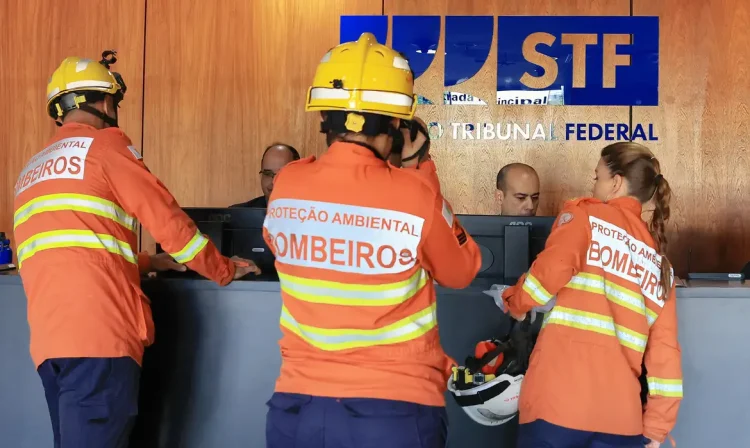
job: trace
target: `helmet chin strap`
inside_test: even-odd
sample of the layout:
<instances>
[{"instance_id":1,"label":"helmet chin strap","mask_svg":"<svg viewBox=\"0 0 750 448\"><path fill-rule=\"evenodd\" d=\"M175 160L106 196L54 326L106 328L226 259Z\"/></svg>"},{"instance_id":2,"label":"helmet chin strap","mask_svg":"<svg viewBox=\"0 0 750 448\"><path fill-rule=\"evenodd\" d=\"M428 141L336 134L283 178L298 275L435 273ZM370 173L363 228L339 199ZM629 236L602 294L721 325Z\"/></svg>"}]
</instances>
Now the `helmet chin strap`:
<instances>
[{"instance_id":1,"label":"helmet chin strap","mask_svg":"<svg viewBox=\"0 0 750 448\"><path fill-rule=\"evenodd\" d=\"M119 127L117 118L113 118L90 106L86 104L82 104L77 108L82 111L86 112L99 118L105 122L108 126L106 127ZM55 121L55 124L59 127L63 126L62 117Z\"/></svg>"},{"instance_id":2,"label":"helmet chin strap","mask_svg":"<svg viewBox=\"0 0 750 448\"><path fill-rule=\"evenodd\" d=\"M89 103L104 100L106 96L103 95L99 96L94 93L89 92L82 94L73 92L62 97L56 106L60 114L55 122L59 126L63 125L62 121L66 115L72 111L77 109L92 115L100 119L109 127L118 127L118 122L117 111L119 102L121 98L114 96L112 105L115 117L111 117L101 111L90 105Z\"/></svg>"},{"instance_id":3,"label":"helmet chin strap","mask_svg":"<svg viewBox=\"0 0 750 448\"><path fill-rule=\"evenodd\" d=\"M416 141L417 133L421 133L426 137L425 141L417 151L408 157L402 159L402 162L406 162L415 159L421 161L429 147L430 139L428 131L416 120L401 120L401 128L407 128L410 132L410 138L411 142Z\"/></svg>"},{"instance_id":4,"label":"helmet chin strap","mask_svg":"<svg viewBox=\"0 0 750 448\"><path fill-rule=\"evenodd\" d=\"M84 103L79 105L79 109L83 111L93 115L102 120L110 127L118 127L118 123L117 116L113 118L107 115L93 107L89 105ZM116 105L115 108L116 111Z\"/></svg>"}]
</instances>

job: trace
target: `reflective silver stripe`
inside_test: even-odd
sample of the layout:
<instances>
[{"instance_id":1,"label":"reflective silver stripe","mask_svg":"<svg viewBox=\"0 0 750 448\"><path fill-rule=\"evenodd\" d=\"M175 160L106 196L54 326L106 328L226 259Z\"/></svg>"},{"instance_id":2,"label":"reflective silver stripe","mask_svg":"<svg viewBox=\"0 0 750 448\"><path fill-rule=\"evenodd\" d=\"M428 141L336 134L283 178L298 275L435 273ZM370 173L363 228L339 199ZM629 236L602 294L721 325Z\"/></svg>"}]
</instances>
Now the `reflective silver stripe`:
<instances>
[{"instance_id":1,"label":"reflective silver stripe","mask_svg":"<svg viewBox=\"0 0 750 448\"><path fill-rule=\"evenodd\" d=\"M137 263L136 257L130 245L110 235L102 234L97 234L92 231L86 230L62 230L56 231L46 232L38 234L22 242L18 247L18 254L19 266L38 252L51 249L60 248L74 248L72 247L95 249L102 249L114 254L120 255L128 261L135 264Z\"/></svg>"},{"instance_id":2,"label":"reflective silver stripe","mask_svg":"<svg viewBox=\"0 0 750 448\"><path fill-rule=\"evenodd\" d=\"M630 290L606 279L604 277L596 274L586 273L579 273L573 277L566 287L573 289L585 291L603 295L610 301L642 315L646 315L646 305L642 294Z\"/></svg>"},{"instance_id":3,"label":"reflective silver stripe","mask_svg":"<svg viewBox=\"0 0 750 448\"><path fill-rule=\"evenodd\" d=\"M425 334L436 326L436 306L433 304L427 308L390 325L383 327L369 330L355 329L340 329L322 328L301 324L291 315L287 308L283 305L280 321L281 326L292 332L311 345L325 351L332 351L392 344L415 339Z\"/></svg>"},{"instance_id":4,"label":"reflective silver stripe","mask_svg":"<svg viewBox=\"0 0 750 448\"><path fill-rule=\"evenodd\" d=\"M65 85L66 90L72 90L84 88L88 87L93 88L97 88L110 89L114 86L112 83L104 81L88 80L83 80L81 81L76 81L68 83ZM60 92L60 88L56 88L49 93L47 98L48 100Z\"/></svg>"},{"instance_id":5,"label":"reflective silver stripe","mask_svg":"<svg viewBox=\"0 0 750 448\"><path fill-rule=\"evenodd\" d=\"M396 106L411 107L414 101L414 97L395 92L376 91L368 90L358 90L359 94L362 101ZM351 91L340 89L324 88L319 87L310 89L310 100L348 100L355 91Z\"/></svg>"},{"instance_id":6,"label":"reflective silver stripe","mask_svg":"<svg viewBox=\"0 0 750 448\"><path fill-rule=\"evenodd\" d=\"M632 349L641 353L645 351L648 337L629 329L623 326L615 324L611 317L595 313L587 312L556 306L547 316L544 321L544 325L555 324L606 335L616 337L621 345Z\"/></svg>"},{"instance_id":7,"label":"reflective silver stripe","mask_svg":"<svg viewBox=\"0 0 750 448\"><path fill-rule=\"evenodd\" d=\"M40 213L46 212L67 210L88 213L110 219L116 222L129 230L134 232L136 229L136 219L130 216L119 206L113 202L93 196L78 194L52 194L38 197L21 206L14 214L14 229L25 222L33 216Z\"/></svg>"},{"instance_id":8,"label":"reflective silver stripe","mask_svg":"<svg viewBox=\"0 0 750 448\"><path fill-rule=\"evenodd\" d=\"M632 349L643 354L646 348L648 337L620 325L615 324L617 338L621 345Z\"/></svg>"},{"instance_id":9,"label":"reflective silver stripe","mask_svg":"<svg viewBox=\"0 0 750 448\"><path fill-rule=\"evenodd\" d=\"M649 395L658 395L675 398L683 398L683 385L682 380L676 379L664 379L647 376L647 380L649 391Z\"/></svg>"},{"instance_id":10,"label":"reflective silver stripe","mask_svg":"<svg viewBox=\"0 0 750 448\"><path fill-rule=\"evenodd\" d=\"M111 89L113 86L112 82L93 80L82 80L80 81L76 81L70 82L66 84L66 89L71 90L89 87L95 87L107 89Z\"/></svg>"},{"instance_id":11,"label":"reflective silver stripe","mask_svg":"<svg viewBox=\"0 0 750 448\"><path fill-rule=\"evenodd\" d=\"M185 247L176 253L170 253L170 256L178 263L184 264L193 260L208 243L208 239L199 232L201 231L197 231L193 238L189 241Z\"/></svg>"},{"instance_id":12,"label":"reflective silver stripe","mask_svg":"<svg viewBox=\"0 0 750 448\"><path fill-rule=\"evenodd\" d=\"M546 290L536 278L529 272L523 284L522 289L526 292L538 303L542 305L546 305L552 297L552 294L546 291Z\"/></svg>"},{"instance_id":13,"label":"reflective silver stripe","mask_svg":"<svg viewBox=\"0 0 750 448\"><path fill-rule=\"evenodd\" d=\"M362 101L398 106L411 107L415 98L400 93L392 92L362 90L360 93Z\"/></svg>"},{"instance_id":14,"label":"reflective silver stripe","mask_svg":"<svg viewBox=\"0 0 750 448\"><path fill-rule=\"evenodd\" d=\"M282 273L278 273L282 290L296 299L307 302L331 304L346 306L386 306L399 304L408 300L416 294L428 281L428 275L424 270L420 269L408 279L396 283L370 285L364 284L350 284L297 277Z\"/></svg>"}]
</instances>

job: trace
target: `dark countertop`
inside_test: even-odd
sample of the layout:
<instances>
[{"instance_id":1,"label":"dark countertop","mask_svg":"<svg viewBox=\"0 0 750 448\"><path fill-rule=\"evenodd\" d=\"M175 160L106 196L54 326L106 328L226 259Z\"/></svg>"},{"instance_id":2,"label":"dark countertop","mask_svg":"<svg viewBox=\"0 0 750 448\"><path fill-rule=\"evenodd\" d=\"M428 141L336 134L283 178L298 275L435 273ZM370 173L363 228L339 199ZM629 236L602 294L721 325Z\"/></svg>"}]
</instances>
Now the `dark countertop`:
<instances>
[{"instance_id":1,"label":"dark countertop","mask_svg":"<svg viewBox=\"0 0 750 448\"><path fill-rule=\"evenodd\" d=\"M144 279L143 289L151 299L156 329L156 343L145 352L141 388L141 413L131 446L140 448L199 447L210 446L262 448L264 444L265 401L271 396L280 364L278 320L281 306L278 281L237 281L223 288L205 279ZM750 415L745 398L749 392L745 373L750 370L750 351L736 349L737 345L750 339L750 328L746 323L750 307L750 300L750 284L700 281L677 289L679 324L686 397L673 435L682 448L703 448L707 446L750 447L750 435L744 430ZM12 273L0 275L0 357L5 363L0 375L0 447L33 448L50 445L51 435L43 391L29 354L29 332L26 317L26 300L19 275ZM473 350L477 341L507 333L510 319L498 310L491 298L481 293L492 282L477 285L459 291L437 287L440 340L446 352L459 361ZM515 422L492 428L473 424L448 395L447 404L450 423L450 448L477 446L513 447L517 429Z\"/></svg>"}]
</instances>

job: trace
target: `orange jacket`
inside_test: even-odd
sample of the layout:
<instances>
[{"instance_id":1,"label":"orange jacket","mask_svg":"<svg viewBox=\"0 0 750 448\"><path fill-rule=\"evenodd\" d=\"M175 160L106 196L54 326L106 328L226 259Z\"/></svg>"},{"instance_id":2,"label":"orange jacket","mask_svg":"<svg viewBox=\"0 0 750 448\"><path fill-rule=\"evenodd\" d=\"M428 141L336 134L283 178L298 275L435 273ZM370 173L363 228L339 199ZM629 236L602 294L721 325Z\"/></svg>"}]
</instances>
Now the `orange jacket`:
<instances>
[{"instance_id":1,"label":"orange jacket","mask_svg":"<svg viewBox=\"0 0 750 448\"><path fill-rule=\"evenodd\" d=\"M546 303L556 295L555 307L547 314L524 381L520 402L520 423L527 423L539 419L571 429L623 435L643 434L662 443L675 424L682 393L681 361L677 333L676 301L673 287L666 301L660 300L661 258L654 249L655 244L641 218L641 204L633 198L619 198L606 203L593 199L581 199L567 202L557 219L544 250L535 261L526 275L503 295L510 312L517 316ZM641 405L639 379L644 358L648 377L649 397L645 412Z\"/></svg>"},{"instance_id":2,"label":"orange jacket","mask_svg":"<svg viewBox=\"0 0 750 448\"><path fill-rule=\"evenodd\" d=\"M282 292L281 341L282 365L276 391L322 396L390 399L437 406L444 406L448 359L442 349L437 330L434 280L446 287L463 288L471 282L480 268L481 260L477 245L463 229L440 193L432 162L427 162L419 169L398 169L375 157L367 148L351 143L334 143L318 161L312 157L289 164L277 175L264 226L264 237L275 254Z\"/></svg>"},{"instance_id":3,"label":"orange jacket","mask_svg":"<svg viewBox=\"0 0 750 448\"><path fill-rule=\"evenodd\" d=\"M117 127L100 130L81 124L67 124L62 126L46 148L31 159L21 173L15 187L14 228L19 268L28 300L28 317L31 333L31 356L37 366L47 359L62 357L131 357L140 363L144 346L153 342L154 332L149 301L140 289L140 273L148 268L148 254L135 254L137 246L137 218L176 260L223 285L230 282L234 274L234 264L220 254L207 238L200 233L159 180L149 172L129 139Z\"/></svg>"}]
</instances>

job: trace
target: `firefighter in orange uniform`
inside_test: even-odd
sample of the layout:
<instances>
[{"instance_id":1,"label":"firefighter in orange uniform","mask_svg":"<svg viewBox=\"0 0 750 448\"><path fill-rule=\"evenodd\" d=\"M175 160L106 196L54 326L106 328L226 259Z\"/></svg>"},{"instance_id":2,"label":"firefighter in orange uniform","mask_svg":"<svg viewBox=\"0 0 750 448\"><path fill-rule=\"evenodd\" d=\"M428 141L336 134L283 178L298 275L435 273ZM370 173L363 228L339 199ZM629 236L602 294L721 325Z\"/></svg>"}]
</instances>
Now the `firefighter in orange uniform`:
<instances>
[{"instance_id":1,"label":"firefighter in orange uniform","mask_svg":"<svg viewBox=\"0 0 750 448\"><path fill-rule=\"evenodd\" d=\"M50 78L47 90L48 111L60 127L45 149L31 158L21 173L15 186L14 225L19 270L28 300L28 317L31 334L31 355L43 383L53 428L55 448L126 448L129 434L136 415L140 370L144 347L153 342L154 332L149 301L140 289L140 275L150 270L185 265L222 285L258 269L244 259L237 268L232 260L222 256L181 209L162 183L149 172L130 140L117 126L117 109L126 87L119 74L108 71L115 52L105 52L101 62L73 57L65 59ZM137 252L137 219L142 223L169 254L153 257Z\"/></svg>"},{"instance_id":2,"label":"firefighter in orange uniform","mask_svg":"<svg viewBox=\"0 0 750 448\"><path fill-rule=\"evenodd\" d=\"M387 163L395 142L409 134L408 129L399 130L403 120L413 120L416 105L412 73L406 59L392 49L377 43L373 34L365 33L357 41L339 45L324 55L307 96L306 111L321 111L322 128L332 145L317 161L313 156L287 165L277 175L264 226L265 239L275 254L283 301L280 323L283 335L280 341L282 365L274 393L268 404L266 438L268 448L381 447L444 448L447 424L444 401L450 361L440 346L436 318L435 282L448 287L463 288L471 283L481 264L479 248L461 226L440 193L434 165L420 152L426 137L421 134L413 144L410 138L404 143L402 168Z\"/></svg>"},{"instance_id":3,"label":"firefighter in orange uniform","mask_svg":"<svg viewBox=\"0 0 750 448\"><path fill-rule=\"evenodd\" d=\"M675 424L682 395L681 355L677 335L677 320L673 273L665 254L665 222L669 217L670 186L662 175L658 161L647 148L633 142L621 142L605 147L596 170L595 197L568 201L557 219L544 251L537 258L526 275L514 286L504 291L503 296L511 315L520 319L532 309L549 305L555 295L554 307L547 313L521 390L519 448L628 447L659 447ZM646 368L649 395L645 408L641 404L639 379L644 363ZM641 219L642 206L653 203L653 215L649 225Z\"/></svg>"}]
</instances>

